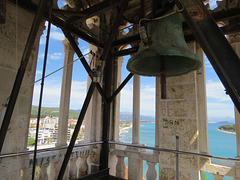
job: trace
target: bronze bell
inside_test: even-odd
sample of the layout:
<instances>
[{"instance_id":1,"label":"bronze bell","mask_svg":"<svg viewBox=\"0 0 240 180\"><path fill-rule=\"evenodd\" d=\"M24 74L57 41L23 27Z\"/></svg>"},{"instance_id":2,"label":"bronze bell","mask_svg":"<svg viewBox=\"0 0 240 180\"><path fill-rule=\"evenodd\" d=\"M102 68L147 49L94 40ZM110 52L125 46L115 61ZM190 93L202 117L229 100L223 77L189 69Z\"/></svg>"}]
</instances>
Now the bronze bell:
<instances>
[{"instance_id":1,"label":"bronze bell","mask_svg":"<svg viewBox=\"0 0 240 180\"><path fill-rule=\"evenodd\" d=\"M127 64L127 69L134 74L137 74L145 76L160 76L161 73L163 73L167 76L176 76L180 75L185 74L198 69L201 67L201 63L200 58L189 50L187 45L184 39L184 34L183 34L181 18L178 14L175 14L159 20L152 21L147 24L148 43L148 47L142 42L140 43L138 52L134 56L130 58Z\"/></svg>"}]
</instances>

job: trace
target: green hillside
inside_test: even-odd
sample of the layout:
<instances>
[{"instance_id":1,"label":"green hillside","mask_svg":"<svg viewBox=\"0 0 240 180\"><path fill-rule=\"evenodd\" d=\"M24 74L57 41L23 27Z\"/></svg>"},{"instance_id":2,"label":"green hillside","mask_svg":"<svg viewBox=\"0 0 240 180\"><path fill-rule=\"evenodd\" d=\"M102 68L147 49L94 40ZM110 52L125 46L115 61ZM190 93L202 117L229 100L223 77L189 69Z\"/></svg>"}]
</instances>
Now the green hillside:
<instances>
[{"instance_id":1,"label":"green hillside","mask_svg":"<svg viewBox=\"0 0 240 180\"><path fill-rule=\"evenodd\" d=\"M43 118L47 116L50 116L59 117L59 108L53 107L42 107L41 110L41 118ZM69 113L69 119L78 119L79 113L73 110L70 110ZM31 118L37 118L38 110L38 106L32 106L31 114Z\"/></svg>"},{"instance_id":2,"label":"green hillside","mask_svg":"<svg viewBox=\"0 0 240 180\"><path fill-rule=\"evenodd\" d=\"M231 132L235 132L236 131L235 128L235 124L231 124L233 125L224 125L219 127L218 129L221 130Z\"/></svg>"}]
</instances>

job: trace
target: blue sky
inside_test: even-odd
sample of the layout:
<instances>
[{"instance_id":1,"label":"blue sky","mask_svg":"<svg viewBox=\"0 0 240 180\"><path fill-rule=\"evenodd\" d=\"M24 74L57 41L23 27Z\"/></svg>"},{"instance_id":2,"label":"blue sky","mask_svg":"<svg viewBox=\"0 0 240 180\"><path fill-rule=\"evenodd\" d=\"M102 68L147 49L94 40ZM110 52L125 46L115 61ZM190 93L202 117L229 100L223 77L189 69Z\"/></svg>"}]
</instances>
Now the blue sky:
<instances>
[{"instance_id":1,"label":"blue sky","mask_svg":"<svg viewBox=\"0 0 240 180\"><path fill-rule=\"evenodd\" d=\"M205 62L206 70L206 77L208 112L209 117L234 117L233 105L228 95L225 94L225 89L219 80L215 72L212 67L207 58ZM63 66L64 54L64 49L62 44L62 40L64 40L64 36L61 31L61 30L54 26L52 26L51 31L47 65L46 74L48 74L57 69ZM73 74L71 96L70 109L80 109L84 100L86 94L87 74L85 70L79 61L76 61L73 66ZM43 106L52 107L59 107L62 74L62 70L49 77L45 79ZM141 77L141 114L154 116L155 102L155 78L151 77ZM131 80L122 91L121 94L121 111L125 111L132 112L132 94L133 80ZM41 78L42 67L43 65L44 52L46 36L46 30L41 37L40 43L38 60L36 76L36 80ZM40 85L40 83L36 83L34 92L33 105L38 105ZM126 70L126 66L129 56L125 56L122 68L122 81L130 73ZM89 53L89 47L87 43L79 39L79 47L84 54ZM211 8L216 6L215 1L210 1ZM65 3L59 0L58 2L60 7ZM76 54L74 59L77 58Z\"/></svg>"}]
</instances>

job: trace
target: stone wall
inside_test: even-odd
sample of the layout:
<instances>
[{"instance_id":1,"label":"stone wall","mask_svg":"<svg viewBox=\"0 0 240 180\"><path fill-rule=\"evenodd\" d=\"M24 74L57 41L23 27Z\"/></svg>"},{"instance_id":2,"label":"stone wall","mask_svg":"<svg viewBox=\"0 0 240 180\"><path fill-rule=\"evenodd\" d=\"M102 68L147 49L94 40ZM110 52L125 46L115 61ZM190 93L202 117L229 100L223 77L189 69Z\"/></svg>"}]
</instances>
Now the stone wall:
<instances>
[{"instance_id":1,"label":"stone wall","mask_svg":"<svg viewBox=\"0 0 240 180\"><path fill-rule=\"evenodd\" d=\"M17 72L18 68L20 65L21 59L32 23L34 16L19 7L17 7L13 4L7 3L7 15L5 24L0 25L0 55L0 82L1 80L0 89L0 105L7 103L7 100L10 95ZM2 153L11 153L19 151L26 150L27 146L28 128L29 124L32 100L33 85L28 86L34 81L35 77L36 66L38 51L38 47L40 36L42 33L44 26L42 23L36 41L31 54L24 78L18 97L7 133L3 147ZM14 173L12 172L21 173L16 169L19 169L21 163L18 158L9 159L7 160L3 159L1 163L0 174ZM2 117L1 115L0 123L2 123L2 119L4 115L5 107L1 111Z\"/></svg>"},{"instance_id":2,"label":"stone wall","mask_svg":"<svg viewBox=\"0 0 240 180\"><path fill-rule=\"evenodd\" d=\"M186 75L175 77L167 78L167 99L161 101L161 109L162 117L160 123L160 138L159 143L161 148L173 149L174 151L176 148L176 136L179 136L179 150L185 151L198 152L198 129L197 125L196 94L196 73L191 73ZM179 165L180 179L190 179L190 177L198 176L198 159L195 157L183 156L181 155L179 159ZM160 177L163 179L175 179L175 166L176 168L175 154L160 152Z\"/></svg>"}]
</instances>

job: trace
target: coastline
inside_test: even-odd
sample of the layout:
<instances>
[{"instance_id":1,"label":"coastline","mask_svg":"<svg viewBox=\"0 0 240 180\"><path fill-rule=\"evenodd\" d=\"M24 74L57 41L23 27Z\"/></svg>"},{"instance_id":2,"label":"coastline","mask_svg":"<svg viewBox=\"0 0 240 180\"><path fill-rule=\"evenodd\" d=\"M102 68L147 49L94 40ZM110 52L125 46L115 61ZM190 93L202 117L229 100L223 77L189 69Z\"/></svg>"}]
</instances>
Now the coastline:
<instances>
[{"instance_id":1,"label":"coastline","mask_svg":"<svg viewBox=\"0 0 240 180\"><path fill-rule=\"evenodd\" d=\"M236 132L231 132L218 129L218 131L219 131L230 134L236 135Z\"/></svg>"},{"instance_id":2,"label":"coastline","mask_svg":"<svg viewBox=\"0 0 240 180\"><path fill-rule=\"evenodd\" d=\"M133 127L132 126L131 124L130 126L122 128L120 126L119 133L119 134L128 132L129 129Z\"/></svg>"}]
</instances>

